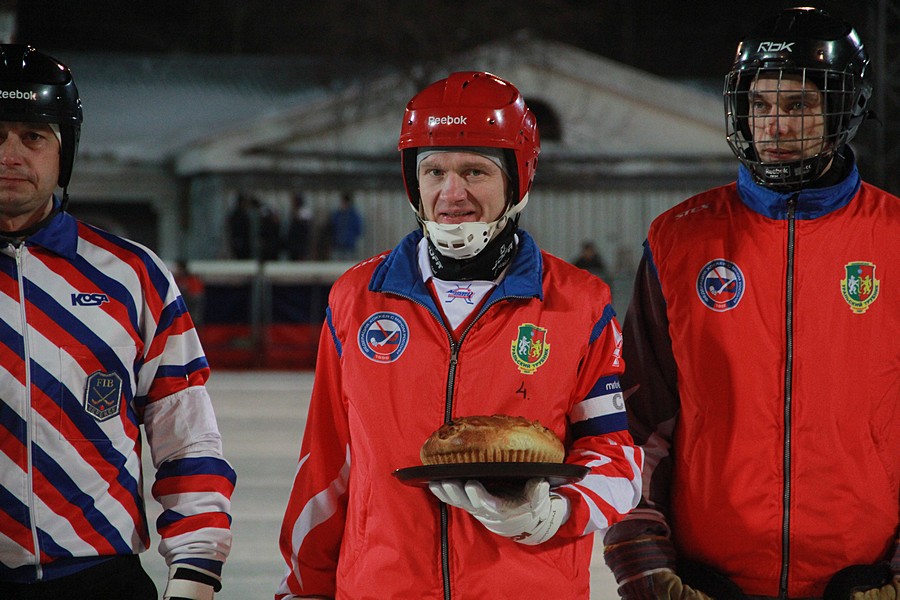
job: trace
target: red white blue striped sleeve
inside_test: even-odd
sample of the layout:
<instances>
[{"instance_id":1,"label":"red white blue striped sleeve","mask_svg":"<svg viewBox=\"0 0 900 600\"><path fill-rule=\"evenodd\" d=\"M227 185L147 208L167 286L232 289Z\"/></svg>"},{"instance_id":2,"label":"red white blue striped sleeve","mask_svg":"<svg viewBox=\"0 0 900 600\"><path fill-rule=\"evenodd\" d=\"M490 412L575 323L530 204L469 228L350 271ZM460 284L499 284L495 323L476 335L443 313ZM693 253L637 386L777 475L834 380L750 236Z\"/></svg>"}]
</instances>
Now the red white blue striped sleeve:
<instances>
[{"instance_id":1,"label":"red white blue striped sleeve","mask_svg":"<svg viewBox=\"0 0 900 600\"><path fill-rule=\"evenodd\" d=\"M569 413L570 430L572 441L566 457L566 463L588 466L590 470L587 476L579 482L557 488L571 501L571 516L556 535L567 536L580 536L598 531L602 532L621 519L636 506L641 496L641 475L643 464L643 452L634 442L629 433L622 392L618 377L625 370L621 356L622 342L621 329L609 305L592 332L588 353L582 365L576 396Z\"/></svg>"}]
</instances>

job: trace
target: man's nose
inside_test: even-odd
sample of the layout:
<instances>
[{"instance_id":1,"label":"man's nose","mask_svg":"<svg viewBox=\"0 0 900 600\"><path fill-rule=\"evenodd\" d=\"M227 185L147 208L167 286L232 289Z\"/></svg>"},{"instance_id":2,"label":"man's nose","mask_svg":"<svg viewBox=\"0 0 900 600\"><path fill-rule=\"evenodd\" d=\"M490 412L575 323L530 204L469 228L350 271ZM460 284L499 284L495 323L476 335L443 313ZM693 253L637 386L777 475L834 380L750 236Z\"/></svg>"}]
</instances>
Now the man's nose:
<instances>
[{"instance_id":1,"label":"man's nose","mask_svg":"<svg viewBox=\"0 0 900 600\"><path fill-rule=\"evenodd\" d=\"M13 164L17 164L21 162L24 148L21 140L18 136L12 135L8 135L0 141L0 164L8 165Z\"/></svg>"},{"instance_id":2,"label":"man's nose","mask_svg":"<svg viewBox=\"0 0 900 600\"><path fill-rule=\"evenodd\" d=\"M466 198L466 194L465 179L459 174L450 171L445 177L441 191L441 195L444 199L451 200L460 200Z\"/></svg>"},{"instance_id":3,"label":"man's nose","mask_svg":"<svg viewBox=\"0 0 900 600\"><path fill-rule=\"evenodd\" d=\"M764 126L766 131L769 135L782 134L786 132L788 125L788 120L786 116L781 114L776 108L773 108L768 115L764 116Z\"/></svg>"}]
</instances>

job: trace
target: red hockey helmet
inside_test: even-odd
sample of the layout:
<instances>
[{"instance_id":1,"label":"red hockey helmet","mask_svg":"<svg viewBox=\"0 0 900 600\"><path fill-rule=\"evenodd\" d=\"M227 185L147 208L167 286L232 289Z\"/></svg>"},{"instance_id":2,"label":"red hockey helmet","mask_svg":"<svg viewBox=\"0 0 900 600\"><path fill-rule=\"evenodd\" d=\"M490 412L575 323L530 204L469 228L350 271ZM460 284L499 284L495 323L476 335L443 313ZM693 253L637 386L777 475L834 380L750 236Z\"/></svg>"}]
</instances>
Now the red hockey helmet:
<instances>
[{"instance_id":1,"label":"red hockey helmet","mask_svg":"<svg viewBox=\"0 0 900 600\"><path fill-rule=\"evenodd\" d=\"M443 79L431 84L411 99L406 108L399 139L402 167L407 194L414 209L418 211L420 203L416 169L416 155L419 148L448 147L476 148L486 147L503 149L508 156L506 161L510 169L516 171L509 173L514 190L512 197L513 206L521 202L531 187L535 172L540 143L536 120L519 91L510 83L488 72L456 72Z\"/></svg>"}]
</instances>

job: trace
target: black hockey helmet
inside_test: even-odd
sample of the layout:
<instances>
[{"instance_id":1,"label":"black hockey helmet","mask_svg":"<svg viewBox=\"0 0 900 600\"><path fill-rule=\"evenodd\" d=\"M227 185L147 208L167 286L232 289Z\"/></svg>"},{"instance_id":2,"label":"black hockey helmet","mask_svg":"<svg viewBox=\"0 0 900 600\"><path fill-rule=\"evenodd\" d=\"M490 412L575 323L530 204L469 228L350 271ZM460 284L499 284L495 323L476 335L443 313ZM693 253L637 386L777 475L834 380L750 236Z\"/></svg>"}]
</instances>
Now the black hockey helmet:
<instances>
[{"instance_id":1,"label":"black hockey helmet","mask_svg":"<svg viewBox=\"0 0 900 600\"><path fill-rule=\"evenodd\" d=\"M796 189L819 177L828 166L835 152L852 140L861 124L870 113L865 109L872 92L869 69L869 59L859 35L851 25L817 8L789 8L761 22L740 42L732 68L726 77L724 91L726 122L726 138L734 154L753 173L759 184L776 189ZM753 81L761 77L769 77L778 81L790 77L815 84L824 97L825 143L820 153L799 160L781 163L761 163L754 149L749 119L749 90Z\"/></svg>"},{"instance_id":2,"label":"black hockey helmet","mask_svg":"<svg viewBox=\"0 0 900 600\"><path fill-rule=\"evenodd\" d=\"M70 70L59 61L26 44L0 44L0 121L12 121L56 124L59 128L61 141L58 185L65 189L70 179L80 136L81 123L83 119L81 102Z\"/></svg>"}]
</instances>

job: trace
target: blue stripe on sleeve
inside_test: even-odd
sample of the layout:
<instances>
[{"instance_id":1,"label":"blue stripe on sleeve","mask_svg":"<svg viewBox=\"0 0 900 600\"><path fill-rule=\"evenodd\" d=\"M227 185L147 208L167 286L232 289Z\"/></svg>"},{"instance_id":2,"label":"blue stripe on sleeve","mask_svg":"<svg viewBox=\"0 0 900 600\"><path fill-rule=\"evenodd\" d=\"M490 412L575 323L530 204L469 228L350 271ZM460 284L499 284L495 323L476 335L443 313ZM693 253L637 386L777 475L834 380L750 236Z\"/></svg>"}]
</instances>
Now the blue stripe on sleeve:
<instances>
[{"instance_id":1,"label":"blue stripe on sleeve","mask_svg":"<svg viewBox=\"0 0 900 600\"><path fill-rule=\"evenodd\" d=\"M208 361L205 356L200 356L184 365L162 365L156 370L155 379L164 378L174 378L185 377L189 374L200 371L209 367Z\"/></svg>"},{"instance_id":2,"label":"blue stripe on sleeve","mask_svg":"<svg viewBox=\"0 0 900 600\"><path fill-rule=\"evenodd\" d=\"M326 321L328 326L334 343L339 357L343 356L342 355L342 346L340 341L337 336L333 325L332 318L332 312L330 306L326 308Z\"/></svg>"},{"instance_id":3,"label":"blue stripe on sleeve","mask_svg":"<svg viewBox=\"0 0 900 600\"><path fill-rule=\"evenodd\" d=\"M605 328L612 320L617 315L611 304L607 304L601 316L600 320L596 323L592 329L589 341L590 344L597 340Z\"/></svg>"},{"instance_id":4,"label":"blue stripe on sleeve","mask_svg":"<svg viewBox=\"0 0 900 600\"><path fill-rule=\"evenodd\" d=\"M173 561L173 564L189 564L209 572L216 574L217 576L221 576L221 574L223 563L219 561L197 558L187 558Z\"/></svg>"},{"instance_id":5,"label":"blue stripe on sleeve","mask_svg":"<svg viewBox=\"0 0 900 600\"><path fill-rule=\"evenodd\" d=\"M225 477L234 485L236 481L236 475L233 469L225 460L214 457L192 457L168 461L162 464L157 472L156 479L159 480L170 477L200 475L213 475Z\"/></svg>"},{"instance_id":6,"label":"blue stripe on sleeve","mask_svg":"<svg viewBox=\"0 0 900 600\"><path fill-rule=\"evenodd\" d=\"M621 385L617 375L611 375L609 376L601 377L592 388L586 397L586 399L600 396L618 391L621 391Z\"/></svg>"},{"instance_id":7,"label":"blue stripe on sleeve","mask_svg":"<svg viewBox=\"0 0 900 600\"><path fill-rule=\"evenodd\" d=\"M571 430L574 438L579 439L585 437L608 434L627 430L628 426L627 414L623 411L594 418L583 421L572 423Z\"/></svg>"}]
</instances>

